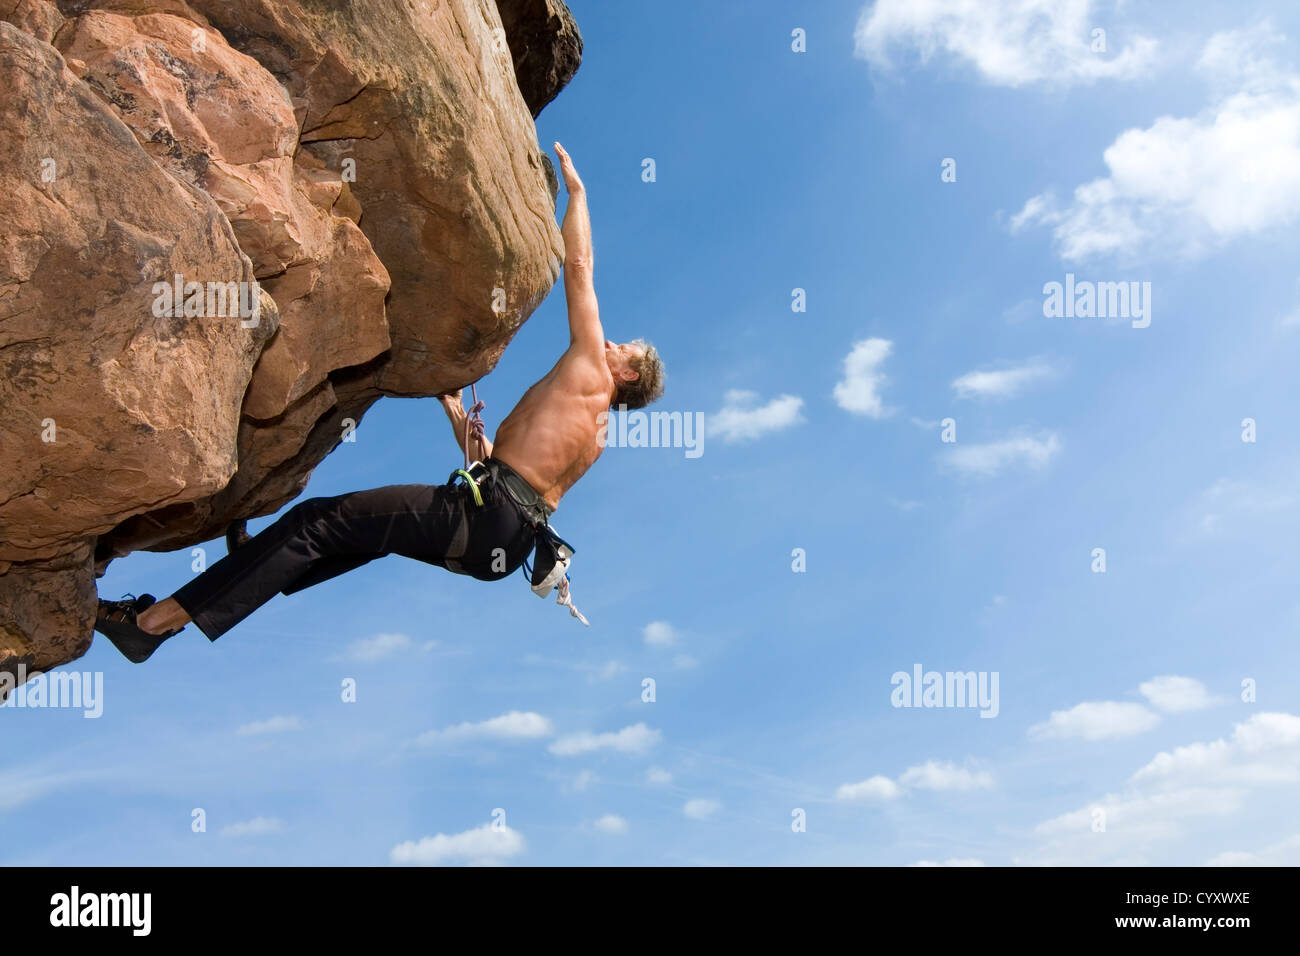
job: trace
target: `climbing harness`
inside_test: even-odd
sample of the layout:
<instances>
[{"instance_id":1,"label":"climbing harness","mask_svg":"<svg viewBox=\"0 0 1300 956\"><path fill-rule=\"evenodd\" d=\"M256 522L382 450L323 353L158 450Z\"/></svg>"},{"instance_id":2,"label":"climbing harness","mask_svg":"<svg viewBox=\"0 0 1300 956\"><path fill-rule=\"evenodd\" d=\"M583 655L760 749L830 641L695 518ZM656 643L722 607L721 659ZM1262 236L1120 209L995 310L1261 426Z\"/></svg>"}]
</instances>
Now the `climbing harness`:
<instances>
[{"instance_id":1,"label":"climbing harness","mask_svg":"<svg viewBox=\"0 0 1300 956\"><path fill-rule=\"evenodd\" d=\"M535 554L537 561L535 567L529 567L528 562L524 562L523 569L530 581L531 589L540 598L545 599L553 589L557 591L556 604L569 607L571 616L578 619L586 626L590 626L589 622L573 603L568 572L575 549L561 538L548 523L541 526L535 526L538 532Z\"/></svg>"},{"instance_id":2,"label":"climbing harness","mask_svg":"<svg viewBox=\"0 0 1300 956\"><path fill-rule=\"evenodd\" d=\"M556 604L570 608L570 615L590 627L589 622L573 603L568 572L575 549L556 534L549 524L549 508L532 487L503 462L489 458L491 465L479 460L471 462L469 451L471 436L477 438L480 453L485 447L485 426L480 413L486 404L478 398L475 385L471 384L472 403L465 424L464 467L454 470L448 484L463 477L477 507L483 506L480 482L489 477L499 480L509 496L526 514L535 533L535 569L525 558L522 568L529 579L532 591L544 600L553 590L557 592ZM462 516L461 535L466 531Z\"/></svg>"}]
</instances>

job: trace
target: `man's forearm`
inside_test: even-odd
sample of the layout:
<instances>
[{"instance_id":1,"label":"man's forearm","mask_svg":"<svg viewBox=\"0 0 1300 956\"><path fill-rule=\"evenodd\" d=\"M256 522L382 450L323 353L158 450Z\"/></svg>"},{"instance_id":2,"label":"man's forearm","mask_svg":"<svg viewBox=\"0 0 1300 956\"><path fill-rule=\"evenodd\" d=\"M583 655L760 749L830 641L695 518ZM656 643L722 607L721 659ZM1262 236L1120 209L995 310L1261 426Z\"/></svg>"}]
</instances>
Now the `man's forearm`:
<instances>
[{"instance_id":1,"label":"man's forearm","mask_svg":"<svg viewBox=\"0 0 1300 956\"><path fill-rule=\"evenodd\" d=\"M466 424L469 417L463 406L451 405L443 405L449 420L458 445L463 452L467 452L465 441ZM481 439L474 439L471 431L471 448L477 447L481 444L477 458L481 460L491 456L492 444L485 436ZM472 450L469 454L473 455Z\"/></svg>"},{"instance_id":2,"label":"man's forearm","mask_svg":"<svg viewBox=\"0 0 1300 956\"><path fill-rule=\"evenodd\" d=\"M562 235L565 246L565 260L566 272L572 266L576 272L584 270L589 274L591 269L593 253L590 218L584 188L570 193L562 226Z\"/></svg>"},{"instance_id":3,"label":"man's forearm","mask_svg":"<svg viewBox=\"0 0 1300 956\"><path fill-rule=\"evenodd\" d=\"M565 259L564 266L566 299L571 336L571 347L580 346L594 357L602 349L603 337L593 280L593 251L590 220L585 189L568 153L557 143L556 148L568 193L568 201L561 231L565 246Z\"/></svg>"}]
</instances>

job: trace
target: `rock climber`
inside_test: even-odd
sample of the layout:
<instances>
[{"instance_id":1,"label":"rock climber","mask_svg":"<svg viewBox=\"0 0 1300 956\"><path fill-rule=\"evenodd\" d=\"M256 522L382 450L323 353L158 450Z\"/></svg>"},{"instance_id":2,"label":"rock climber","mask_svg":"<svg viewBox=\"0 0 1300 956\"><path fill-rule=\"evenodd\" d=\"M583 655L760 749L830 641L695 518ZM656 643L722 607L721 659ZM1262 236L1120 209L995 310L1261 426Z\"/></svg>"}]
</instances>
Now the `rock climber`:
<instances>
[{"instance_id":1,"label":"rock climber","mask_svg":"<svg viewBox=\"0 0 1300 956\"><path fill-rule=\"evenodd\" d=\"M569 198L561 230L565 247L564 280L571 343L550 371L528 390L498 428L494 442L485 438L476 403L467 413L460 390L439 396L467 462L442 485L406 484L304 500L161 602L147 594L100 602L96 625L130 661L140 663L191 621L213 642L278 593L291 594L390 554L399 554L484 580L501 580L521 567L535 547L534 590L544 596L573 549L551 532L548 521L562 497L603 453L602 435L610 407L642 408L662 396L664 371L657 349L642 339L618 345L604 338L593 280L593 249L585 188L569 155L558 142L555 146ZM567 604L567 580L556 586Z\"/></svg>"}]
</instances>

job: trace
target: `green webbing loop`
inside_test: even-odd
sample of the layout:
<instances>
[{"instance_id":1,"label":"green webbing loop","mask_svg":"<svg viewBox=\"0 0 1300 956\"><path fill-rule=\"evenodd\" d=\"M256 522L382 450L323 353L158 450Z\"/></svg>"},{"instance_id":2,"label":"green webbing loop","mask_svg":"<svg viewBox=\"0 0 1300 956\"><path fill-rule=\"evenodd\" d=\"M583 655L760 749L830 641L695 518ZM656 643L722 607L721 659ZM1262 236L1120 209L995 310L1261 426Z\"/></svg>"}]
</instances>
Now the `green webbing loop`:
<instances>
[{"instance_id":1,"label":"green webbing loop","mask_svg":"<svg viewBox=\"0 0 1300 956\"><path fill-rule=\"evenodd\" d=\"M476 482L465 469L456 469L455 474L463 476L471 489L474 500L476 505L481 507L483 503L480 491Z\"/></svg>"}]
</instances>

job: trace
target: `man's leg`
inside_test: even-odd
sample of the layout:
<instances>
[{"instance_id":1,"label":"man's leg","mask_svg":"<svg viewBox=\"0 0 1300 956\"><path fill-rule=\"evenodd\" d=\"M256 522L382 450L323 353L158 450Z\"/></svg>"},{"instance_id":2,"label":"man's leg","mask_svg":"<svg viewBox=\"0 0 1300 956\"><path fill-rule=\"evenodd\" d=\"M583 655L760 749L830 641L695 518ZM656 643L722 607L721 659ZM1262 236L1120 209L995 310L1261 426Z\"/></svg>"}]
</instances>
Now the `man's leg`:
<instances>
[{"instance_id":1,"label":"man's leg","mask_svg":"<svg viewBox=\"0 0 1300 956\"><path fill-rule=\"evenodd\" d=\"M191 618L211 641L217 638L266 602L308 575L316 583L393 552L436 556L449 535L434 510L438 485L392 485L377 489L302 501L236 551L228 554L160 604L141 613L138 624L156 634Z\"/></svg>"}]
</instances>

